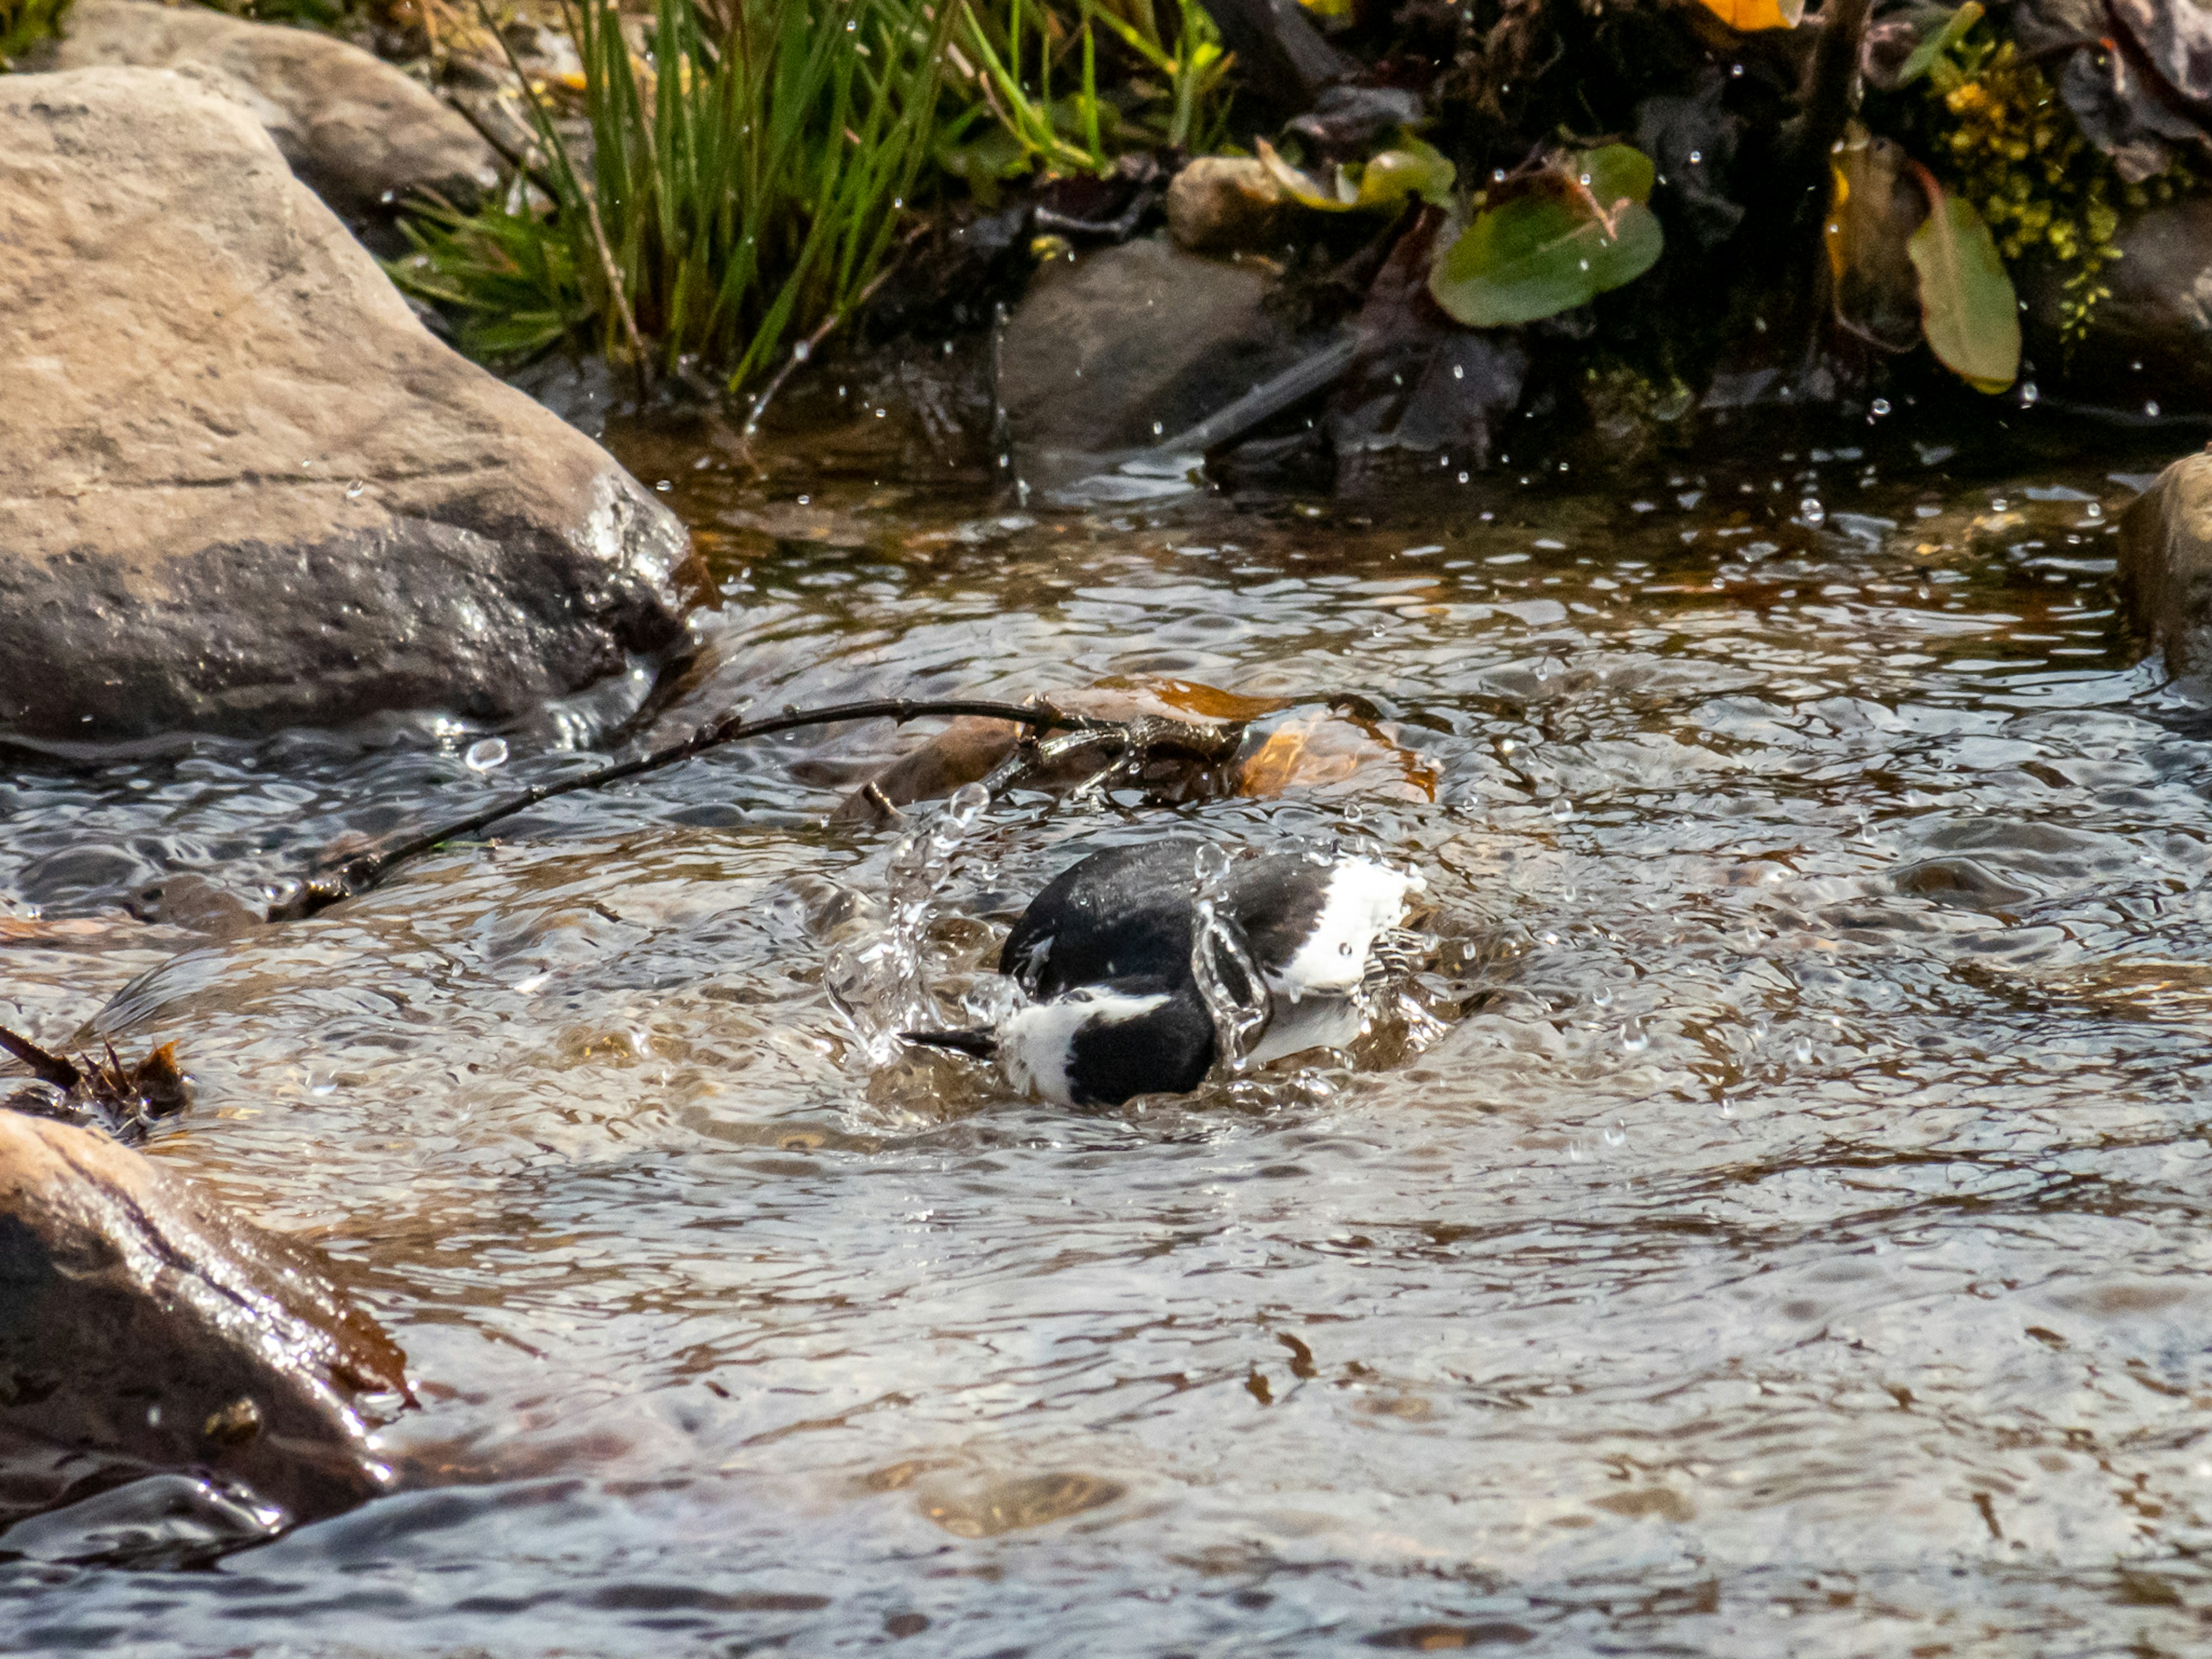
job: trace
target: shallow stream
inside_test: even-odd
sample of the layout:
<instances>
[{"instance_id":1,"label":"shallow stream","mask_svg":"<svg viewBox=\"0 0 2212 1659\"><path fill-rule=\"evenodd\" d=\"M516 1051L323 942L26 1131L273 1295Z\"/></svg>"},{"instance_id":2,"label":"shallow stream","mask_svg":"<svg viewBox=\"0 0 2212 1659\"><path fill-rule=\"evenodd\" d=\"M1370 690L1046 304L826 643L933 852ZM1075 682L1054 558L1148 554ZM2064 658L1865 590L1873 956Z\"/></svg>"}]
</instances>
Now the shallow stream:
<instances>
[{"instance_id":1,"label":"shallow stream","mask_svg":"<svg viewBox=\"0 0 2212 1659\"><path fill-rule=\"evenodd\" d=\"M1021 1101L957 1059L874 1061L831 981L886 938L896 829L825 828L824 814L916 733L873 725L725 750L610 795L571 797L309 922L228 928L221 896L283 879L339 837L416 827L589 761L587 711L496 750L457 722L66 763L19 757L0 790L0 1019L44 1040L178 1041L198 1096L149 1146L253 1218L319 1243L408 1351L424 1405L386 1433L398 1494L197 1570L71 1563L88 1546L50 1526L0 1572L0 1648L121 1654L1322 1654L1358 1648L1581 1654L2185 1654L2212 1644L2212 715L2167 688L2115 613L2113 521L2174 444L2069 459L1810 449L1620 484L1488 477L1393 507L1289 499L1018 500L861 480L759 486L663 433L611 435L696 529L720 592L697 664L636 734L664 739L723 709L903 694L1022 696L1121 676L1308 701L1357 693L1434 800L1341 786L1164 808L1120 795L1002 800L952 850L923 933L922 966L947 1008L1030 892L1086 850L1177 827L1249 844L1366 843L1419 866L1451 952L1423 991L1435 1019L1353 1066L1275 1072L1089 1116ZM129 896L181 870L206 872L204 923L132 920Z\"/></svg>"}]
</instances>

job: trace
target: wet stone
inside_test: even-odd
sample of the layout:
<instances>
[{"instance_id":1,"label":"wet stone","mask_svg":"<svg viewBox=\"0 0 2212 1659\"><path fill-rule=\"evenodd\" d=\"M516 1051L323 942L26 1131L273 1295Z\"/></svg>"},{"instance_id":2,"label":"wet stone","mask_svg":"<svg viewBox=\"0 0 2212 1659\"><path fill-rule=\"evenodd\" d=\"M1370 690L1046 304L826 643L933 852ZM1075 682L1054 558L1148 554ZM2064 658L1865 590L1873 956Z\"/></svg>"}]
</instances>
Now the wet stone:
<instances>
[{"instance_id":1,"label":"wet stone","mask_svg":"<svg viewBox=\"0 0 2212 1659\"><path fill-rule=\"evenodd\" d=\"M234 97L263 124L296 174L341 215L368 221L389 217L394 203L426 190L465 206L498 182L499 159L468 121L398 69L321 31L252 22L198 6L172 7L137 0L80 0L69 12L66 33L51 52L51 68L64 70L112 66L178 70Z\"/></svg>"},{"instance_id":2,"label":"wet stone","mask_svg":"<svg viewBox=\"0 0 2212 1659\"><path fill-rule=\"evenodd\" d=\"M1139 240L1045 267L1008 324L1001 347L999 389L1012 437L1024 448L1062 453L1101 453L1144 448L1185 431L1303 360L1316 346L1284 327L1266 307L1271 277L1261 264L1200 258L1160 239Z\"/></svg>"},{"instance_id":3,"label":"wet stone","mask_svg":"<svg viewBox=\"0 0 2212 1659\"><path fill-rule=\"evenodd\" d=\"M51 741L96 741L185 730L256 735L289 725L343 726L382 712L440 708L482 720L514 720L601 680L621 687L636 660L679 641L684 531L603 449L430 337L368 253L287 168L275 144L245 106L205 84L150 70L102 69L0 80L0 196L9 203L0 284L14 298L0 351L0 732Z\"/></svg>"},{"instance_id":4,"label":"wet stone","mask_svg":"<svg viewBox=\"0 0 2212 1659\"><path fill-rule=\"evenodd\" d=\"M2073 269L2042 257L2024 261L2017 276L2027 352L2042 398L2124 419L2140 421L2212 412L2212 198L2198 196L2148 210L2126 225L2116 240L2119 258L2100 270L2096 285L2108 290L2093 307L2080 339L2067 339L2061 331L2064 306L2080 297L2066 287Z\"/></svg>"},{"instance_id":5,"label":"wet stone","mask_svg":"<svg viewBox=\"0 0 2212 1659\"><path fill-rule=\"evenodd\" d=\"M353 1304L313 1253L238 1220L144 1158L93 1133L0 1109L0 1524L69 1504L84 1512L37 1550L12 1537L0 1547L66 1555L87 1535L149 1525L149 1516L216 1510L218 1537L235 1543L241 1514L263 1529L338 1512L383 1491L389 1477L368 1446L368 1411L404 1399L404 1355ZM143 1488L134 1498L100 1496L166 1474L190 1477L185 1487Z\"/></svg>"},{"instance_id":6,"label":"wet stone","mask_svg":"<svg viewBox=\"0 0 2212 1659\"><path fill-rule=\"evenodd\" d=\"M2119 576L2123 595L2136 626L2166 651L2169 667L2178 675L2201 679L2212 667L2212 454L2188 455L2166 468L2152 488L2129 507L2122 521Z\"/></svg>"}]
</instances>

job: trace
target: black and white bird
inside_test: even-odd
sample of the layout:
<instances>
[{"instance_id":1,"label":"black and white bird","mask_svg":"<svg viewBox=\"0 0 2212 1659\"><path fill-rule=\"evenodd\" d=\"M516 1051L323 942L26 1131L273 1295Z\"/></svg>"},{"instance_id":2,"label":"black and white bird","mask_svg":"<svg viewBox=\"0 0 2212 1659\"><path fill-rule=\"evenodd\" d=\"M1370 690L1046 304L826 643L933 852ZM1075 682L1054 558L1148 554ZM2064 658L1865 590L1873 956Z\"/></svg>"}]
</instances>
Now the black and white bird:
<instances>
[{"instance_id":1,"label":"black and white bird","mask_svg":"<svg viewBox=\"0 0 2212 1659\"><path fill-rule=\"evenodd\" d=\"M1259 1063L1315 1048L1343 1046L1358 1036L1364 1016L1357 997L1386 937L1400 927L1419 878L1366 858L1262 855L1229 861L1204 842L1178 838L1096 853L1063 872L1038 893L1006 940L998 965L1028 1000L994 1027L902 1033L907 1041L999 1060L1013 1085L1062 1105L1116 1106L1137 1094L1189 1092L1204 1079L1217 1057L1217 1027L1193 955L1205 929L1216 979L1253 1018L1245 1058Z\"/></svg>"}]
</instances>

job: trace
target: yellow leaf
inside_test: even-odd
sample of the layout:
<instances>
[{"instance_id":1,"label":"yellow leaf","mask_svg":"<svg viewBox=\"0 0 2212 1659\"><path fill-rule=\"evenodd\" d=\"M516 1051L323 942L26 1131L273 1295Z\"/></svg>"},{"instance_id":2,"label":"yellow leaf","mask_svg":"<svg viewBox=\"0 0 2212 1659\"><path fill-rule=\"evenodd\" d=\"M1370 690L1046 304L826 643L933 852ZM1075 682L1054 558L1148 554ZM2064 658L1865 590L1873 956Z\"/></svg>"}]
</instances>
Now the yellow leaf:
<instances>
[{"instance_id":1,"label":"yellow leaf","mask_svg":"<svg viewBox=\"0 0 2212 1659\"><path fill-rule=\"evenodd\" d=\"M1804 0L1701 0L1710 11L1738 32L1752 32L1776 28L1795 28L1804 12Z\"/></svg>"}]
</instances>

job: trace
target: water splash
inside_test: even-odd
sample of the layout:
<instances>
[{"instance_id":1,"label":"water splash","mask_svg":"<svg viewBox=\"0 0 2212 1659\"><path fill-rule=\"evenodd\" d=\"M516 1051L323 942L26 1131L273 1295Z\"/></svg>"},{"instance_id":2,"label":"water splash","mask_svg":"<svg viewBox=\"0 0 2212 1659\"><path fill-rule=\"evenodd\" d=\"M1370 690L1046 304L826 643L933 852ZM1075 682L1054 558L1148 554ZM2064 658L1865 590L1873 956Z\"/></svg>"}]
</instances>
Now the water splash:
<instances>
[{"instance_id":1,"label":"water splash","mask_svg":"<svg viewBox=\"0 0 2212 1659\"><path fill-rule=\"evenodd\" d=\"M867 926L831 948L823 969L823 988L853 1027L861 1057L869 1066L885 1066L901 1052L898 1032L941 1023L927 985L926 957L929 925L938 894L951 872L956 854L981 818L989 801L989 793L978 782L958 788L932 822L905 836L893 848L889 860L886 900L878 926Z\"/></svg>"},{"instance_id":2,"label":"water splash","mask_svg":"<svg viewBox=\"0 0 2212 1659\"><path fill-rule=\"evenodd\" d=\"M1231 1072L1238 1068L1256 1046L1273 1017L1271 994L1251 955L1242 930L1225 911L1231 859L1222 848L1210 843L1198 850L1194 870L1194 921L1191 960L1192 974L1213 1024L1219 1060Z\"/></svg>"}]
</instances>

